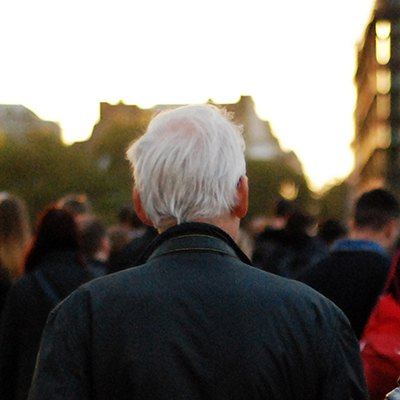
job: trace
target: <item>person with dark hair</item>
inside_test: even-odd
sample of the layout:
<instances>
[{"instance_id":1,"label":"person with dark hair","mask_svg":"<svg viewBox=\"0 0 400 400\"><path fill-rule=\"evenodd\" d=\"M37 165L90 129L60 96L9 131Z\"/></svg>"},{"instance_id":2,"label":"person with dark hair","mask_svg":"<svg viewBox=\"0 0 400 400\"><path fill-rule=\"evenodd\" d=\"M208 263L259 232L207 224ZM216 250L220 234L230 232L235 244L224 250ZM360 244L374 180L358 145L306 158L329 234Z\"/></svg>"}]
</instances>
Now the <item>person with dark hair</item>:
<instances>
[{"instance_id":1,"label":"person with dark hair","mask_svg":"<svg viewBox=\"0 0 400 400\"><path fill-rule=\"evenodd\" d=\"M400 206L395 197L389 192L383 189L376 189L365 193L358 199L354 207L353 217L348 238L337 241L332 248L329 256L313 267L301 274L298 279L312 287L327 297L343 310L350 321L358 338L360 338L374 306L384 287L390 265L390 252L399 234L399 228Z\"/></svg>"},{"instance_id":2,"label":"person with dark hair","mask_svg":"<svg viewBox=\"0 0 400 400\"><path fill-rule=\"evenodd\" d=\"M342 223L336 219L328 219L319 224L318 229L318 237L330 248L334 243L336 241L346 236L347 232L348 232L346 226Z\"/></svg>"},{"instance_id":3,"label":"person with dark hair","mask_svg":"<svg viewBox=\"0 0 400 400\"><path fill-rule=\"evenodd\" d=\"M297 211L297 207L294 201L289 200L282 198L277 201L275 205L273 227L276 229L283 229L286 225L289 218L293 214Z\"/></svg>"},{"instance_id":4,"label":"person with dark hair","mask_svg":"<svg viewBox=\"0 0 400 400\"><path fill-rule=\"evenodd\" d=\"M10 289L2 312L0 330L0 398L10 400L26 400L30 386L41 336L47 317L53 307L83 283L89 280L90 276L79 254L79 238L75 221L68 212L60 209L50 208L44 212L38 224L36 233L24 264L25 275Z\"/></svg>"},{"instance_id":5,"label":"person with dark hair","mask_svg":"<svg viewBox=\"0 0 400 400\"><path fill-rule=\"evenodd\" d=\"M22 269L23 259L27 249L31 235L31 228L27 208L24 201L16 196L3 191L0 195L0 265L13 282L22 274Z\"/></svg>"},{"instance_id":6,"label":"person with dark hair","mask_svg":"<svg viewBox=\"0 0 400 400\"><path fill-rule=\"evenodd\" d=\"M144 233L142 236L132 239L128 244L121 249L119 253L114 255L110 260L110 272L112 273L140 265L141 261L141 256L152 241L156 238L158 234L156 230L152 227L146 225Z\"/></svg>"},{"instance_id":7,"label":"person with dark hair","mask_svg":"<svg viewBox=\"0 0 400 400\"><path fill-rule=\"evenodd\" d=\"M121 229L126 230L130 240L139 237L143 235L145 230L145 226L140 220L136 214L132 206L123 206L118 213L118 225Z\"/></svg>"},{"instance_id":8,"label":"person with dark hair","mask_svg":"<svg viewBox=\"0 0 400 400\"><path fill-rule=\"evenodd\" d=\"M255 247L252 259L254 265L267 272L270 272L285 277L294 279L304 270L315 264L327 256L327 247L318 239L312 236L312 231L315 224L315 219L308 214L292 210L286 221L284 228L278 229L267 227L265 231L256 238ZM288 211L285 206L284 210Z\"/></svg>"},{"instance_id":9,"label":"person with dark hair","mask_svg":"<svg viewBox=\"0 0 400 400\"><path fill-rule=\"evenodd\" d=\"M142 223L131 207L125 206L119 211L118 216L119 224L114 226L109 229L110 236L112 239L112 248L109 263L110 272L112 273L138 265L137 262L140 256L149 243L158 235L155 229Z\"/></svg>"},{"instance_id":10,"label":"person with dark hair","mask_svg":"<svg viewBox=\"0 0 400 400\"><path fill-rule=\"evenodd\" d=\"M96 278L106 275L109 269L108 262L110 251L110 240L106 229L103 223L98 218L94 218L84 222L81 227L82 245L82 251L87 265L93 277Z\"/></svg>"},{"instance_id":11,"label":"person with dark hair","mask_svg":"<svg viewBox=\"0 0 400 400\"><path fill-rule=\"evenodd\" d=\"M0 312L1 312L7 293L11 286L12 282L16 280L22 273L22 267L23 259L31 234L29 218L25 203L20 199L14 195L2 191L0 194Z\"/></svg>"},{"instance_id":12,"label":"person with dark hair","mask_svg":"<svg viewBox=\"0 0 400 400\"><path fill-rule=\"evenodd\" d=\"M75 194L71 193L73 194L68 194L63 197L57 201L57 207L65 210L69 212L74 218L78 225L79 230L81 223L88 219L92 217L92 207L90 202L88 198L85 194Z\"/></svg>"}]
</instances>

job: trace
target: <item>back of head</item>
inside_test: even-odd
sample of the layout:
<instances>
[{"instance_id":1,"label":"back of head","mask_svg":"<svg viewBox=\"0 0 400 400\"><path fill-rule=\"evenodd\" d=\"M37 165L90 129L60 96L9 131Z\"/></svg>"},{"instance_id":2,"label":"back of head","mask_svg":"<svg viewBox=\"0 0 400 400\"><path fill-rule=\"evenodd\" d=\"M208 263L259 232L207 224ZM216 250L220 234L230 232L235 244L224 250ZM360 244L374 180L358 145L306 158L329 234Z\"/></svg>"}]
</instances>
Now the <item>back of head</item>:
<instances>
[{"instance_id":1,"label":"back of head","mask_svg":"<svg viewBox=\"0 0 400 400\"><path fill-rule=\"evenodd\" d=\"M15 196L5 193L0 193L0 266L6 268L12 278L17 277L20 273L26 246L31 234L29 219L26 207L23 201Z\"/></svg>"},{"instance_id":2,"label":"back of head","mask_svg":"<svg viewBox=\"0 0 400 400\"><path fill-rule=\"evenodd\" d=\"M73 217L68 211L54 207L49 207L42 215L39 219L34 239L25 261L25 272L33 271L41 261L45 258L47 254L58 251L78 251L80 247L80 243L77 226Z\"/></svg>"},{"instance_id":3,"label":"back of head","mask_svg":"<svg viewBox=\"0 0 400 400\"><path fill-rule=\"evenodd\" d=\"M125 225L130 227L128 228L141 228L144 226L143 224L138 217L132 207L133 206L123 206L118 213L118 220L120 224Z\"/></svg>"},{"instance_id":4,"label":"back of head","mask_svg":"<svg viewBox=\"0 0 400 400\"><path fill-rule=\"evenodd\" d=\"M161 113L151 121L145 134L128 149L127 156L133 167L135 183L145 210L148 216L157 228L201 219L212 219L229 213L236 203L236 191L239 180L245 174L244 143L240 128L231 121L227 113L211 105L195 105L182 107Z\"/></svg>"},{"instance_id":5,"label":"back of head","mask_svg":"<svg viewBox=\"0 0 400 400\"><path fill-rule=\"evenodd\" d=\"M315 223L315 219L312 216L302 212L296 211L291 214L288 219L286 227L286 231L291 234L296 235L307 235L309 230L312 228Z\"/></svg>"},{"instance_id":6,"label":"back of head","mask_svg":"<svg viewBox=\"0 0 400 400\"><path fill-rule=\"evenodd\" d=\"M287 200L285 199L281 199L276 202L275 209L275 216L280 217L287 218L294 213L296 209L295 204L293 201Z\"/></svg>"},{"instance_id":7,"label":"back of head","mask_svg":"<svg viewBox=\"0 0 400 400\"><path fill-rule=\"evenodd\" d=\"M92 210L91 205L86 195L82 194L69 194L58 200L57 205L58 207L68 211L74 216L86 214L91 214Z\"/></svg>"},{"instance_id":8,"label":"back of head","mask_svg":"<svg viewBox=\"0 0 400 400\"><path fill-rule=\"evenodd\" d=\"M378 231L382 229L391 221L399 218L400 214L400 207L398 202L392 194L386 190L382 189L376 189L365 193L356 201L354 212L354 226L358 229L370 229L376 231Z\"/></svg>"},{"instance_id":9,"label":"back of head","mask_svg":"<svg viewBox=\"0 0 400 400\"><path fill-rule=\"evenodd\" d=\"M93 257L102 247L102 242L108 235L105 227L103 223L97 218L93 218L84 222L81 227L81 237L82 251L85 256L89 257Z\"/></svg>"},{"instance_id":10,"label":"back of head","mask_svg":"<svg viewBox=\"0 0 400 400\"><path fill-rule=\"evenodd\" d=\"M339 220L333 219L328 219L321 223L318 228L318 235L327 245L331 245L337 240L343 237L347 234L347 228Z\"/></svg>"},{"instance_id":11,"label":"back of head","mask_svg":"<svg viewBox=\"0 0 400 400\"><path fill-rule=\"evenodd\" d=\"M114 255L118 253L129 243L131 239L127 230L118 226L114 226L110 228L109 228L107 232L110 242L110 252L113 256Z\"/></svg>"}]
</instances>

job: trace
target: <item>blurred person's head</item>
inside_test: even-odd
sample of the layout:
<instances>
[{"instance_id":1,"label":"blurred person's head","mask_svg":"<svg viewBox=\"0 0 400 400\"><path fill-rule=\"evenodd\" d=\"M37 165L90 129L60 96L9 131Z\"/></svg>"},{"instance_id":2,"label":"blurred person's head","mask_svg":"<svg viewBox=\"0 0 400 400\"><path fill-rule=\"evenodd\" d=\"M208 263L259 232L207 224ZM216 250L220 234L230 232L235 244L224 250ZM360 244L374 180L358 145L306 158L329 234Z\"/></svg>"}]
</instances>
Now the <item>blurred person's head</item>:
<instances>
[{"instance_id":1,"label":"blurred person's head","mask_svg":"<svg viewBox=\"0 0 400 400\"><path fill-rule=\"evenodd\" d=\"M296 235L302 235L313 236L313 229L316 224L315 218L310 215L299 211L294 212L288 217L285 229L291 234Z\"/></svg>"},{"instance_id":2,"label":"blurred person's head","mask_svg":"<svg viewBox=\"0 0 400 400\"><path fill-rule=\"evenodd\" d=\"M80 249L80 240L77 225L73 217L68 211L54 207L50 207L43 212L38 221L36 232L32 242L31 247L27 254L25 262L25 272L29 272L35 270L40 262L49 254L54 252L71 251L78 252Z\"/></svg>"},{"instance_id":3,"label":"blurred person's head","mask_svg":"<svg viewBox=\"0 0 400 400\"><path fill-rule=\"evenodd\" d=\"M286 199L280 198L282 199L277 200L275 204L273 221L271 223L272 227L276 229L281 229L285 227L289 218L296 210L295 202Z\"/></svg>"},{"instance_id":4,"label":"blurred person's head","mask_svg":"<svg viewBox=\"0 0 400 400\"><path fill-rule=\"evenodd\" d=\"M117 254L131 241L128 231L118 226L113 226L108 229L108 234L110 241L110 254Z\"/></svg>"},{"instance_id":5,"label":"blurred person's head","mask_svg":"<svg viewBox=\"0 0 400 400\"><path fill-rule=\"evenodd\" d=\"M295 210L295 203L292 201L285 199L280 199L276 202L275 209L275 216L284 217L284 218L288 218L292 215Z\"/></svg>"},{"instance_id":6,"label":"blurred person's head","mask_svg":"<svg viewBox=\"0 0 400 400\"><path fill-rule=\"evenodd\" d=\"M327 246L331 246L335 241L346 236L347 234L347 228L339 221L335 219L327 219L320 224L318 228L318 234L319 238L325 242Z\"/></svg>"},{"instance_id":7,"label":"blurred person's head","mask_svg":"<svg viewBox=\"0 0 400 400\"><path fill-rule=\"evenodd\" d=\"M355 205L354 210L350 236L354 238L370 240L374 241L389 249L394 245L399 233L399 227L400 207L398 201L389 191L382 189L376 189L365 193L357 200Z\"/></svg>"},{"instance_id":8,"label":"blurred person's head","mask_svg":"<svg viewBox=\"0 0 400 400\"><path fill-rule=\"evenodd\" d=\"M257 215L252 217L248 223L247 227L248 231L253 238L254 236L254 238L265 230L270 224L270 220L264 215Z\"/></svg>"},{"instance_id":9,"label":"blurred person's head","mask_svg":"<svg viewBox=\"0 0 400 400\"><path fill-rule=\"evenodd\" d=\"M82 249L83 255L90 259L93 259L103 261L107 261L109 257L110 251L110 240L105 226L100 220L96 218L92 218L84 222L81 227L81 239Z\"/></svg>"},{"instance_id":10,"label":"blurred person's head","mask_svg":"<svg viewBox=\"0 0 400 400\"><path fill-rule=\"evenodd\" d=\"M21 274L24 256L31 234L29 218L27 210L23 201L15 196L4 192L0 194L0 266L6 269L12 279L16 278Z\"/></svg>"},{"instance_id":11,"label":"blurred person's head","mask_svg":"<svg viewBox=\"0 0 400 400\"><path fill-rule=\"evenodd\" d=\"M65 210L69 212L75 219L78 224L78 227L87 219L91 218L92 212L92 207L89 200L85 194L69 194L59 199L57 203L57 207Z\"/></svg>"},{"instance_id":12,"label":"blurred person's head","mask_svg":"<svg viewBox=\"0 0 400 400\"><path fill-rule=\"evenodd\" d=\"M244 142L240 128L231 121L227 113L211 105L191 105L160 113L151 121L145 134L128 149L127 156L133 167L135 184L133 195L136 210L138 215L145 223L154 225L160 232L175 224L194 221L211 223L220 227L236 238L240 220L247 213L248 199L248 191L244 153Z\"/></svg>"},{"instance_id":13,"label":"blurred person's head","mask_svg":"<svg viewBox=\"0 0 400 400\"><path fill-rule=\"evenodd\" d=\"M120 225L128 227L130 229L135 229L142 228L144 225L141 220L140 220L131 206L123 206L120 210L118 214L118 220L120 224Z\"/></svg>"}]
</instances>

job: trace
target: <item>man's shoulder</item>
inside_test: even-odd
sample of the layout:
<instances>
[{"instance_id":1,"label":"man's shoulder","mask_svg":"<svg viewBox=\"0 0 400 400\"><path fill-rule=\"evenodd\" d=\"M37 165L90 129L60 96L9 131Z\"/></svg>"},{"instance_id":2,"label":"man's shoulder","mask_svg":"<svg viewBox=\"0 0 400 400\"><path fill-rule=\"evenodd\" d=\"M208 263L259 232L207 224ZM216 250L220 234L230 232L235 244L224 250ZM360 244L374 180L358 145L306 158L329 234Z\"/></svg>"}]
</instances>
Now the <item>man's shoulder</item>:
<instances>
[{"instance_id":1,"label":"man's shoulder","mask_svg":"<svg viewBox=\"0 0 400 400\"><path fill-rule=\"evenodd\" d=\"M272 296L278 294L281 299L285 300L286 304L292 308L299 311L300 310L305 313L315 314L315 312L325 314L323 313L341 314L341 312L334 303L320 293L301 281L285 278L271 274L270 275L274 278L271 278L271 282L274 289Z\"/></svg>"},{"instance_id":2,"label":"man's shoulder","mask_svg":"<svg viewBox=\"0 0 400 400\"><path fill-rule=\"evenodd\" d=\"M336 328L342 324L348 324L344 315L332 302L309 287L299 282L277 276L238 262L234 267L236 276L224 285L222 280L218 282L211 280L209 286L195 282L188 286L183 282L172 283L172 288L166 287L165 282L154 282L155 275L149 273L148 264L96 279L80 287L52 312L62 326L75 323L84 324L88 321L96 321L101 324L102 328L114 326L124 320L146 320L150 311L154 321L163 321L166 313L180 312L182 306L200 313L206 312L212 305L213 315L219 315L222 320L231 321L231 315L242 316L245 325L249 323L264 334L270 325L281 331L293 330L293 335L300 340L312 333L317 339L334 337ZM121 328L122 335L129 328ZM235 326L241 326L242 323L236 322ZM217 299L225 299L219 303Z\"/></svg>"},{"instance_id":3,"label":"man's shoulder","mask_svg":"<svg viewBox=\"0 0 400 400\"><path fill-rule=\"evenodd\" d=\"M251 298L256 298L267 305L273 304L277 309L281 307L306 313L318 311L325 312L330 308L335 314L336 308L332 302L310 287L298 281L288 279L266 272L237 260L225 260L226 272L235 281L235 286L229 286L229 292L233 294L236 292L244 295L243 300L245 301L247 292ZM82 290L89 292L90 297L101 299L117 299L127 296L139 296L145 292L147 295L152 292L152 285L155 281L160 279L154 271L155 263L149 262L139 266L96 279L82 286ZM210 277L210 284L215 284ZM226 289L221 286L221 291Z\"/></svg>"},{"instance_id":4,"label":"man's shoulder","mask_svg":"<svg viewBox=\"0 0 400 400\"><path fill-rule=\"evenodd\" d=\"M367 250L334 250L325 258L316 265L314 269L317 271L326 268L330 268L333 264L336 268L342 266L348 268L353 267L359 269L359 265L363 265L363 271L367 268L387 269L390 265L390 258L386 255L375 251Z\"/></svg>"},{"instance_id":5,"label":"man's shoulder","mask_svg":"<svg viewBox=\"0 0 400 400\"><path fill-rule=\"evenodd\" d=\"M143 275L146 275L148 271L143 270L149 265L144 264L138 266L132 267L97 278L90 281L81 286L79 289L82 293L86 293L90 296L97 295L107 295L115 292L121 294L130 289L137 290L136 286L140 286Z\"/></svg>"},{"instance_id":6,"label":"man's shoulder","mask_svg":"<svg viewBox=\"0 0 400 400\"><path fill-rule=\"evenodd\" d=\"M345 250L335 251L331 252L328 256L313 266L306 270L297 277L299 280L325 294L332 299L342 295L341 293L346 293L349 289L349 282L353 282L357 279L364 282L369 281L371 282L384 280L390 267L390 259L383 254L374 251L360 250L355 251L351 250Z\"/></svg>"}]
</instances>

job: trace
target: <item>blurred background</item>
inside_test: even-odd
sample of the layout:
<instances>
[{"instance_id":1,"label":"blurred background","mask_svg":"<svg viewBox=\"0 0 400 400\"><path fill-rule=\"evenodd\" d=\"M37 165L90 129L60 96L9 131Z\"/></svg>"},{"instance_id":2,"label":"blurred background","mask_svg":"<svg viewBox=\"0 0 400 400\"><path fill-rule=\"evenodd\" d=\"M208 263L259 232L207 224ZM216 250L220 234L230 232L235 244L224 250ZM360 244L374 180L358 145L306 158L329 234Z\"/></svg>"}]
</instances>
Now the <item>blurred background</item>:
<instances>
[{"instance_id":1,"label":"blurred background","mask_svg":"<svg viewBox=\"0 0 400 400\"><path fill-rule=\"evenodd\" d=\"M345 220L349 206L358 194L375 187L385 186L400 194L400 37L400 0L360 0L328 2L312 0L299 1L159 1L69 2L5 0L0 3L0 34L2 39L0 71L0 189L17 194L27 201L30 213L34 215L51 201L71 192L85 194L90 198L97 213L107 222L111 222L117 209L130 202L131 178L124 152L128 144L143 133L150 118L160 110L184 104L210 102L233 111L237 122L243 125L251 190L250 219L262 215L270 215L278 198L295 200L312 214Z\"/></svg>"}]
</instances>

